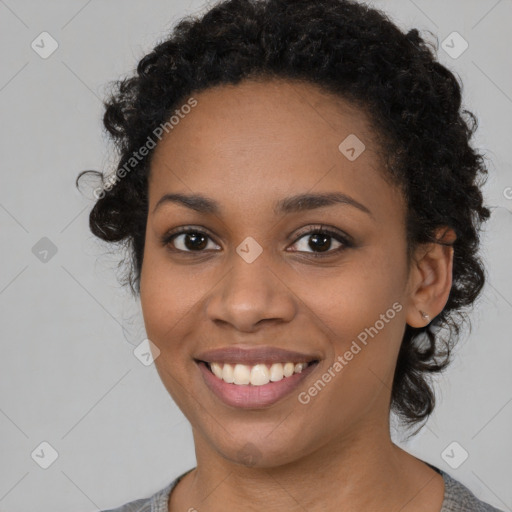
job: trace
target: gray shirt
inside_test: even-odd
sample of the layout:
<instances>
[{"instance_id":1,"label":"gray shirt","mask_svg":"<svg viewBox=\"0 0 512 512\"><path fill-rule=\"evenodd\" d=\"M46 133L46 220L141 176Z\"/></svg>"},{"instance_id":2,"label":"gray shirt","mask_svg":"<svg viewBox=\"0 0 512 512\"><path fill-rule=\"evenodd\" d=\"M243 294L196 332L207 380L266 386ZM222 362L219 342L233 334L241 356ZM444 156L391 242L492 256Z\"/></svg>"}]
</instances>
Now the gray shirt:
<instances>
[{"instance_id":1,"label":"gray shirt","mask_svg":"<svg viewBox=\"0 0 512 512\"><path fill-rule=\"evenodd\" d=\"M428 465L443 476L445 487L445 492L441 512L503 512L482 501L478 500L472 492L466 487L443 471L436 467L429 464ZM105 510L100 512L168 512L168 504L169 496L172 490L183 477L194 469L194 467L176 478L165 487L149 497L129 502L115 509Z\"/></svg>"}]
</instances>

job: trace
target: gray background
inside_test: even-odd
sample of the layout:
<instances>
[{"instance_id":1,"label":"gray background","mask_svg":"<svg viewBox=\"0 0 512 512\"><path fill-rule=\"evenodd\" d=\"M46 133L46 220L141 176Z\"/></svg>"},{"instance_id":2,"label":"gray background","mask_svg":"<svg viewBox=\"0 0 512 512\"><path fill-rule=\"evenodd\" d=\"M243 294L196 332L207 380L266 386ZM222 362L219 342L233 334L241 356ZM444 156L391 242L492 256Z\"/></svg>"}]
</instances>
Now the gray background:
<instances>
[{"instance_id":1,"label":"gray background","mask_svg":"<svg viewBox=\"0 0 512 512\"><path fill-rule=\"evenodd\" d=\"M153 366L144 366L132 352L145 337L139 306L116 281L115 270L120 254L97 241L88 230L88 213L93 199L75 190L74 181L79 170L107 168L112 162L101 124L103 96L107 82L133 71L139 59L184 15L205 9L204 2L153 0L149 2L82 0L0 0L1 68L0 72L1 152L0 226L1 230L0 301L2 356L0 360L0 511L95 511L151 494L196 463L189 424L167 394ZM449 472L485 500L502 510L512 510L511 463L512 388L509 319L512 313L512 276L510 265L512 222L512 77L510 57L512 9L511 0L446 1L396 0L371 2L386 11L403 28L431 29L439 39L439 59L462 77L465 106L476 114L481 124L474 142L486 152L490 175L484 194L494 211L483 238L483 256L488 268L489 280L473 314L473 329L462 336L453 365L439 380L437 410L421 433L408 443L395 431L393 435L407 450ZM455 60L442 49L441 42L455 30L469 43L469 48ZM60 46L45 60L30 47L43 30L49 32ZM442 455L455 440L470 456L455 470ZM38 465L50 453L39 445L46 440L58 453L58 458L45 470ZM50 243L42 238L47 236L58 252L40 253ZM451 458L461 458L461 448L456 446Z\"/></svg>"}]
</instances>

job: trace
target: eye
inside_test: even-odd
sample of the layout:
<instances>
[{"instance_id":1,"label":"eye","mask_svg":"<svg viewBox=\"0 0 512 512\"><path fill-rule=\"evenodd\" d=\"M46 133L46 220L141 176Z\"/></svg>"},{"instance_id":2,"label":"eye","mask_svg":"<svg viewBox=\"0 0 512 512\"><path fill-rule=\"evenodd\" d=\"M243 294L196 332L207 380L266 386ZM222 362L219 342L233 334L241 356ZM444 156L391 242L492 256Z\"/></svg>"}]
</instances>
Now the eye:
<instances>
[{"instance_id":1,"label":"eye","mask_svg":"<svg viewBox=\"0 0 512 512\"><path fill-rule=\"evenodd\" d=\"M335 230L321 226L318 226L300 235L302 235L294 245L298 245L298 249L291 252L311 252L314 257L331 255L340 251L348 247L352 247L352 244L348 237ZM332 246L337 244L337 247L332 248ZM311 248L311 251L306 250Z\"/></svg>"},{"instance_id":2,"label":"eye","mask_svg":"<svg viewBox=\"0 0 512 512\"><path fill-rule=\"evenodd\" d=\"M299 248L290 252L304 252L309 253L316 257L329 256L353 245L349 237L336 230L322 226L317 226L307 231L300 233L300 237L295 243ZM198 228L190 226L176 231L164 234L161 240L162 245L175 252L190 253L194 252L199 253L209 249L217 250L221 248L214 243L209 234ZM338 244L333 248L332 246Z\"/></svg>"},{"instance_id":3,"label":"eye","mask_svg":"<svg viewBox=\"0 0 512 512\"><path fill-rule=\"evenodd\" d=\"M203 252L204 249L210 249L213 247L208 247L208 240L211 239L207 233L199 229L190 227L179 230L179 232L169 233L165 234L162 239L162 244L169 247L172 250L184 252ZM213 248L219 248L215 243Z\"/></svg>"}]
</instances>

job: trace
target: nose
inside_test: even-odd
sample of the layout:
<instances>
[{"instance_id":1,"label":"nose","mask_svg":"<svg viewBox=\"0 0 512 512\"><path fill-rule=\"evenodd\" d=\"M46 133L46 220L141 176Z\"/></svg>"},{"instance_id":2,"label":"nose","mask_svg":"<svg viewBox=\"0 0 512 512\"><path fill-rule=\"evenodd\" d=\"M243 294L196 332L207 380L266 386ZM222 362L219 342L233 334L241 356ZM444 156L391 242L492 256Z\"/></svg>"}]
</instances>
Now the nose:
<instances>
[{"instance_id":1,"label":"nose","mask_svg":"<svg viewBox=\"0 0 512 512\"><path fill-rule=\"evenodd\" d=\"M254 332L260 328L262 324L273 323L279 324L291 321L296 313L297 305L296 297L278 273L269 267L262 256L249 264L234 252L230 268L213 290L206 307L208 318L216 324L228 324L239 331L244 332Z\"/></svg>"}]
</instances>

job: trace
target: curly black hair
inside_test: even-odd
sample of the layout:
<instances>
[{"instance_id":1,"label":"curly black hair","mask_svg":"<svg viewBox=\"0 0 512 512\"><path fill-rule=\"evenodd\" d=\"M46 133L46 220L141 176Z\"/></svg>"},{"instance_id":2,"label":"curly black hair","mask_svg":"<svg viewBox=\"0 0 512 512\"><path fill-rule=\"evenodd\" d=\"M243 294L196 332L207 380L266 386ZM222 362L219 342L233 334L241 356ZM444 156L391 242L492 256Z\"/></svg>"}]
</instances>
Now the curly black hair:
<instances>
[{"instance_id":1,"label":"curly black hair","mask_svg":"<svg viewBox=\"0 0 512 512\"><path fill-rule=\"evenodd\" d=\"M147 180L153 149L141 158L138 150L147 144L148 136L168 121L171 114L192 94L216 85L235 84L245 79L282 79L306 82L334 94L366 113L381 147L386 179L400 187L407 204L406 228L409 263L418 244L433 242L454 246L453 283L445 309L428 325L421 328L406 327L399 354L392 389L390 407L408 427L427 419L436 404L430 377L446 367L463 322L469 321L465 308L473 304L485 283L485 269L477 253L482 222L490 217L490 210L484 206L480 187L485 183L487 171L483 156L470 146L470 140L478 124L474 114L461 108L461 85L452 72L436 60L437 46L429 45L416 28L404 33L381 11L351 0L226 0L218 3L200 16L187 16L177 23L167 38L141 59L133 76L114 81L105 108L104 125L119 154L115 179L97 171L83 171L77 178L77 187L82 174L94 173L101 178L102 186L89 218L91 232L104 241L117 242L129 253L128 270L122 277L123 285L129 284L133 294L139 294L148 205ZM453 228L457 239L448 243L436 236L436 230L443 227Z\"/></svg>"}]
</instances>

